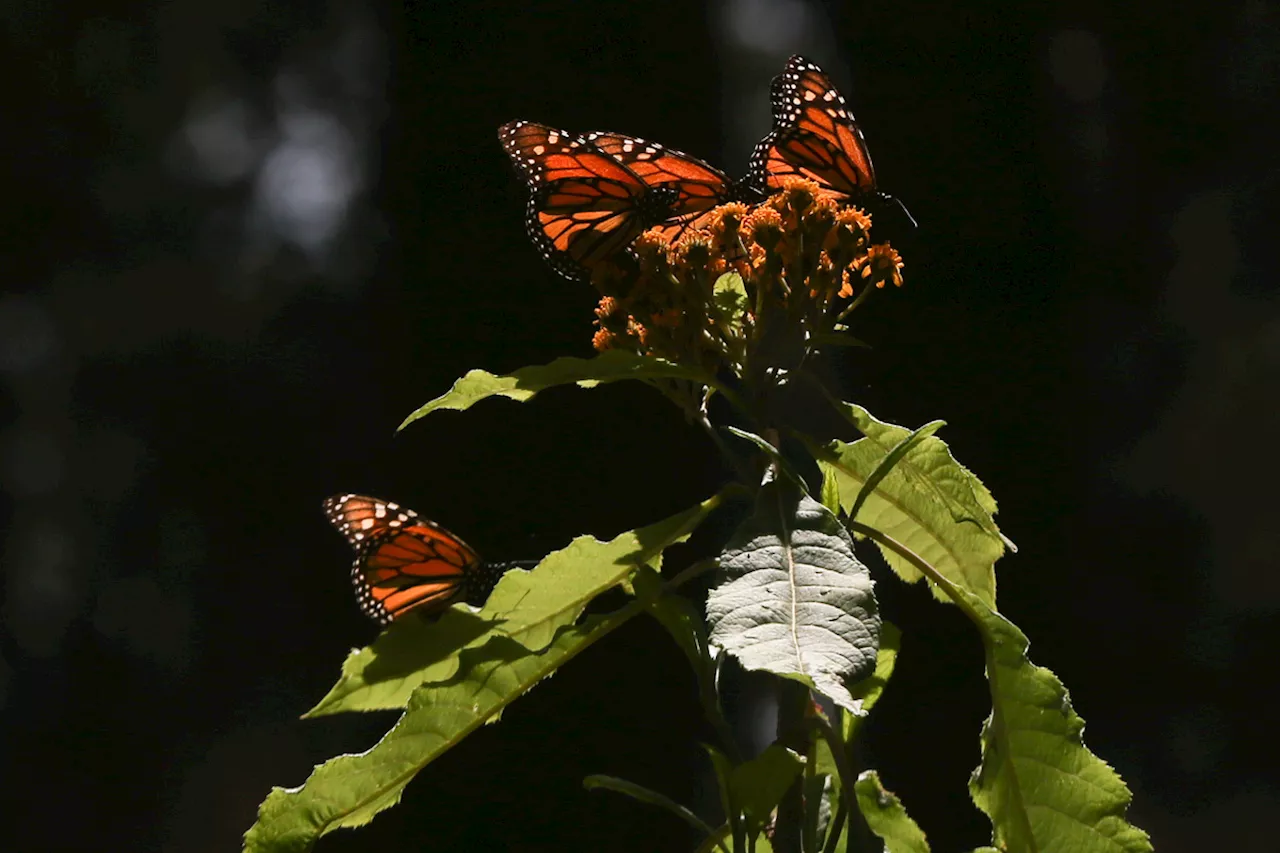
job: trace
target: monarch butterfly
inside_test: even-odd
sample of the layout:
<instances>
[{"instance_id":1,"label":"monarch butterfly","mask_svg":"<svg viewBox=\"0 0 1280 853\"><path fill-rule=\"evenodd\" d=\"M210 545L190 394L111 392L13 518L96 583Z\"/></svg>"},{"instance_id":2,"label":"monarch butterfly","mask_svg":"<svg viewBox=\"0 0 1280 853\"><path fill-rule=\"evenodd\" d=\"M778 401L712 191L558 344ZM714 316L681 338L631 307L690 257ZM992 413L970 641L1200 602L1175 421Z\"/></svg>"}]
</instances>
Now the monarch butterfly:
<instances>
[{"instance_id":1,"label":"monarch butterfly","mask_svg":"<svg viewBox=\"0 0 1280 853\"><path fill-rule=\"evenodd\" d=\"M824 190L842 198L873 196L895 202L915 226L915 222L898 199L878 191L874 169L864 137L844 99L825 73L815 64L800 55L792 55L781 74L772 80L771 93L774 128L755 148L750 169L750 180L768 192L780 188L782 179L794 176L813 180Z\"/></svg>"},{"instance_id":2,"label":"monarch butterfly","mask_svg":"<svg viewBox=\"0 0 1280 853\"><path fill-rule=\"evenodd\" d=\"M670 208L670 218L655 226L667 241L673 243L688 229L701 227L708 221L710 209L727 202L754 200L760 193L745 183L731 180L725 173L698 158L653 142L626 135L604 131L587 133L585 139L607 153L626 166L651 187L671 187L677 194Z\"/></svg>"},{"instance_id":3,"label":"monarch butterfly","mask_svg":"<svg viewBox=\"0 0 1280 853\"><path fill-rule=\"evenodd\" d=\"M667 219L678 196L677 188L662 186L650 187L638 174L597 146L562 130L527 121L513 121L499 128L500 142L531 190L526 220L529 235L545 260L560 274L571 279L586 278L592 267L626 247L646 229Z\"/></svg>"},{"instance_id":4,"label":"monarch butterfly","mask_svg":"<svg viewBox=\"0 0 1280 853\"><path fill-rule=\"evenodd\" d=\"M527 560L510 563L488 563L458 537L407 508L385 500L353 494L331 496L323 504L327 518L356 550L351 576L360 607L365 614L385 625L414 609L434 615L459 600L478 606L483 603L502 575L511 567L531 565Z\"/></svg>"}]
</instances>

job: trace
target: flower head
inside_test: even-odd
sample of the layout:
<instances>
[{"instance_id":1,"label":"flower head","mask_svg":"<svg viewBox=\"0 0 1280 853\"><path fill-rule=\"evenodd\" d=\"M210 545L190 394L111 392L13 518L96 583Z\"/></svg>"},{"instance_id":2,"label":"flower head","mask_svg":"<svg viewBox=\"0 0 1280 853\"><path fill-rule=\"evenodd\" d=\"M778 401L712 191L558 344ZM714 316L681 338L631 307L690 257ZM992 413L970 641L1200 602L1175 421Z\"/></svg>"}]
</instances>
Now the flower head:
<instances>
[{"instance_id":1,"label":"flower head","mask_svg":"<svg viewBox=\"0 0 1280 853\"><path fill-rule=\"evenodd\" d=\"M902 271L904 264L898 252L887 243L873 245L869 248L866 255L854 264L863 279L881 289L887 280L897 287L901 287L903 283Z\"/></svg>"}]
</instances>

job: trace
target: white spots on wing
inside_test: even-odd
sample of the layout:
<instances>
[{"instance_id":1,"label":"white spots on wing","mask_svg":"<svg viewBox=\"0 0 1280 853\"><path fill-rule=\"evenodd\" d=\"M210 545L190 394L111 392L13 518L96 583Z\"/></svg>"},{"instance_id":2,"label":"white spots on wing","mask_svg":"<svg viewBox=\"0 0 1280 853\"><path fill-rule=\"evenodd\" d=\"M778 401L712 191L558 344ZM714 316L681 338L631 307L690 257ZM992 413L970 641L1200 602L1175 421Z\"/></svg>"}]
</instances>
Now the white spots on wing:
<instances>
[{"instance_id":1,"label":"white spots on wing","mask_svg":"<svg viewBox=\"0 0 1280 853\"><path fill-rule=\"evenodd\" d=\"M544 153L546 149L543 145L539 144L532 149L534 154L540 156ZM532 160L529 161L532 162Z\"/></svg>"},{"instance_id":2,"label":"white spots on wing","mask_svg":"<svg viewBox=\"0 0 1280 853\"><path fill-rule=\"evenodd\" d=\"M387 511L387 506L379 503L375 505L374 511L376 518L382 518L386 515Z\"/></svg>"},{"instance_id":3,"label":"white spots on wing","mask_svg":"<svg viewBox=\"0 0 1280 853\"><path fill-rule=\"evenodd\" d=\"M361 529L367 531L374 527L376 521L372 518L366 518L360 521L360 525Z\"/></svg>"},{"instance_id":4,"label":"white spots on wing","mask_svg":"<svg viewBox=\"0 0 1280 853\"><path fill-rule=\"evenodd\" d=\"M354 532L354 539L358 541L363 540L364 536L363 532Z\"/></svg>"}]
</instances>

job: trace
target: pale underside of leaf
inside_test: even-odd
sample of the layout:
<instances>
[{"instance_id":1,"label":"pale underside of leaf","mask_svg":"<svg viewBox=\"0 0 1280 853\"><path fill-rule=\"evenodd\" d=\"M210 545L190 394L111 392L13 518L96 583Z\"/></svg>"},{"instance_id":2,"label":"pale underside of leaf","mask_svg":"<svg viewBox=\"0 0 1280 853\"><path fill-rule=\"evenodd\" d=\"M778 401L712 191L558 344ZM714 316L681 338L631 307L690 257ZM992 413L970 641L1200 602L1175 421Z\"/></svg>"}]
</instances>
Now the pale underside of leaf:
<instances>
[{"instance_id":1,"label":"pale underside of leaf","mask_svg":"<svg viewBox=\"0 0 1280 853\"><path fill-rule=\"evenodd\" d=\"M874 666L880 622L868 572L853 554L852 541L832 513L806 495L797 501L784 496L785 482L765 485L756 512L742 525L722 555L721 564L726 580L709 593L707 608L712 643L734 655L746 669L767 671L804 681L855 713L862 709L850 694L846 684Z\"/></svg>"}]
</instances>

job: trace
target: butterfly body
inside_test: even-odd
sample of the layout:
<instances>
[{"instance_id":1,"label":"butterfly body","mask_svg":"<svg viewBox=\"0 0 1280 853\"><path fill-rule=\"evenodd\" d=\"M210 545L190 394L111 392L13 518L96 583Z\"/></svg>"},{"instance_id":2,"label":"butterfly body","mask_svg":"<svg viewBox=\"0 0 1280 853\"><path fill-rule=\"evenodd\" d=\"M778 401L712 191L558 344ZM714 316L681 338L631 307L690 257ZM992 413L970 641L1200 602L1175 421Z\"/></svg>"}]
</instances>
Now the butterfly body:
<instances>
[{"instance_id":1,"label":"butterfly body","mask_svg":"<svg viewBox=\"0 0 1280 853\"><path fill-rule=\"evenodd\" d=\"M395 503L363 495L349 494L332 496L323 503L326 516L356 551L351 577L359 605L365 614L385 624L413 610L436 614L458 601L481 605L510 564L484 562L474 549L444 528Z\"/></svg>"}]
</instances>

